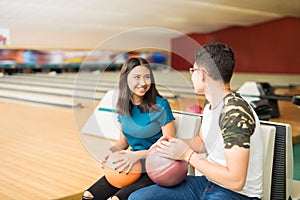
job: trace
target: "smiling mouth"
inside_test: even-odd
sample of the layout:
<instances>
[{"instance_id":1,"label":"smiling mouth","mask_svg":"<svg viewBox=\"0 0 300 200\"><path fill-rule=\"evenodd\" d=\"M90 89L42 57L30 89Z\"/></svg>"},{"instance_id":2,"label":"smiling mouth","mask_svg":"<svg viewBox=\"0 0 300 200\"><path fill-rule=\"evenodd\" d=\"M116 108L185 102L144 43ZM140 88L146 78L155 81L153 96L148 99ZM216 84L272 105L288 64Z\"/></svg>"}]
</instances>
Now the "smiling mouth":
<instances>
[{"instance_id":1,"label":"smiling mouth","mask_svg":"<svg viewBox=\"0 0 300 200\"><path fill-rule=\"evenodd\" d=\"M146 87L140 87L136 89L140 92L145 92L146 91Z\"/></svg>"}]
</instances>

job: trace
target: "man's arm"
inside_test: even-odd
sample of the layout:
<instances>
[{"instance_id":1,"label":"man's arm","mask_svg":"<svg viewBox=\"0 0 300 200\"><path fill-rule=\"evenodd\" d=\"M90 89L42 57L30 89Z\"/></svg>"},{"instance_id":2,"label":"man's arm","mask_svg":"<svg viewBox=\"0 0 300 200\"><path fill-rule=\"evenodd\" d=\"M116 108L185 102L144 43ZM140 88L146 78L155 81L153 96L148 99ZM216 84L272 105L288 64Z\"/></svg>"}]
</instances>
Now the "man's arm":
<instances>
[{"instance_id":1,"label":"man's arm","mask_svg":"<svg viewBox=\"0 0 300 200\"><path fill-rule=\"evenodd\" d=\"M248 149L237 147L229 149L224 149L226 160L226 166L222 166L217 164L212 163L206 160L201 158L195 154L192 153L192 150L187 150L185 160L188 161L192 165L203 174L210 179L219 184L229 189L235 190L237 191L242 190L243 186L244 186L247 174L249 155L250 150ZM192 154L192 155L189 159L189 157Z\"/></svg>"}]
</instances>

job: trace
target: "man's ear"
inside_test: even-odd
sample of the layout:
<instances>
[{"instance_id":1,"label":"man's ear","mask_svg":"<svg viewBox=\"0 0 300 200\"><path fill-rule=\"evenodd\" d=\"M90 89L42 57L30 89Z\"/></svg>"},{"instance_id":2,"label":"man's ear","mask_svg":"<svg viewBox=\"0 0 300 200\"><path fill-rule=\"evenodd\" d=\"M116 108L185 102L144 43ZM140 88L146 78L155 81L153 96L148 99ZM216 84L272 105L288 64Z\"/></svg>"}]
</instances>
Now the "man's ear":
<instances>
[{"instance_id":1,"label":"man's ear","mask_svg":"<svg viewBox=\"0 0 300 200\"><path fill-rule=\"evenodd\" d=\"M200 71L206 75L210 76L209 72L204 68L200 68Z\"/></svg>"},{"instance_id":2,"label":"man's ear","mask_svg":"<svg viewBox=\"0 0 300 200\"><path fill-rule=\"evenodd\" d=\"M199 68L201 69L199 70L201 74L202 77L201 78L203 82L208 76L210 76L206 69L202 68Z\"/></svg>"}]
</instances>

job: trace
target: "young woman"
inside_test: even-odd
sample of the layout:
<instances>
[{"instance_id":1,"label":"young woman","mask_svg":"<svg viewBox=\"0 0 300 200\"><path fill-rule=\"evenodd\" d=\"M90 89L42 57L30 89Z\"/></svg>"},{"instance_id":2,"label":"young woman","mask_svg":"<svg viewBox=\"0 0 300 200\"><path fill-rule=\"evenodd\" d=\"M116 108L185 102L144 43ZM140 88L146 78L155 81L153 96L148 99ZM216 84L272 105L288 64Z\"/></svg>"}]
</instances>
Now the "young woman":
<instances>
[{"instance_id":1,"label":"young woman","mask_svg":"<svg viewBox=\"0 0 300 200\"><path fill-rule=\"evenodd\" d=\"M120 139L114 145L109 148L107 153L102 162L102 165L107 160L110 154L117 151L121 151L123 157L118 164L117 171L128 171L135 162L141 160L144 169L142 174L138 181L130 185L120 189L113 186L106 180L105 176L101 177L97 182L84 192L82 199L105 200L111 197L112 200L127 199L132 192L143 187L154 184L148 176L144 168L144 162L150 148L157 140L163 136L168 138L175 137L174 117L168 101L161 96L157 90L150 64L144 58L130 58L122 67L119 82L119 95L116 107L118 115L118 120L121 125Z\"/></svg>"}]
</instances>

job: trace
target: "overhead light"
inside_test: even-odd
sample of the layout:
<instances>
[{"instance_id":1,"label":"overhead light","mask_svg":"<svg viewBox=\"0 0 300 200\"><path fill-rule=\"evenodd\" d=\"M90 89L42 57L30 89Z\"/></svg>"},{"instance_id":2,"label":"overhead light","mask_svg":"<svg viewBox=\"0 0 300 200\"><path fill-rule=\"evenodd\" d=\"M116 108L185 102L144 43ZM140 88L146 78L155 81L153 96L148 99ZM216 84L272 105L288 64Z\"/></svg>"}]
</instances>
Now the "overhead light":
<instances>
[{"instance_id":1,"label":"overhead light","mask_svg":"<svg viewBox=\"0 0 300 200\"><path fill-rule=\"evenodd\" d=\"M204 8L204 7L206 8L217 9L222 11L226 11L240 13L244 13L254 15L260 15L272 17L281 17L281 15L277 13L260 10L243 7L234 6L221 4L222 3L215 3L203 1L191 1L193 2L189 2Z\"/></svg>"}]
</instances>

